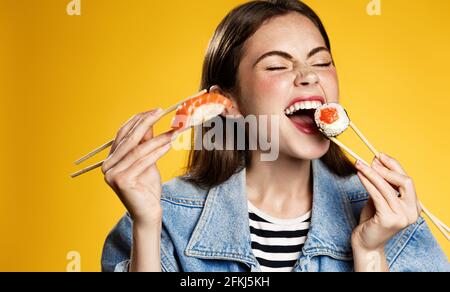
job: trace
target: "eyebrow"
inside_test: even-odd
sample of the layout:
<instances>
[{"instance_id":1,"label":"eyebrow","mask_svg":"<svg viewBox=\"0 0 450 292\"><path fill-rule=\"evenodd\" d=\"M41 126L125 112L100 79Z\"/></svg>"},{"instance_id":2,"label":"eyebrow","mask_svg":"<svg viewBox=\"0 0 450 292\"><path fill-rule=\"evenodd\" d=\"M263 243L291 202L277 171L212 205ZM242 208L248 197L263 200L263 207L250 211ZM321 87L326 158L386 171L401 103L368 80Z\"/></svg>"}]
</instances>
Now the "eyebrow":
<instances>
[{"instance_id":1,"label":"eyebrow","mask_svg":"<svg viewBox=\"0 0 450 292\"><path fill-rule=\"evenodd\" d=\"M279 56L290 61L291 61L295 58L293 56L286 52L282 51L271 51L264 54L257 59L253 66L254 67L262 60L268 57L273 56ZM317 47L309 52L307 56L307 59L311 58L313 56L318 53L322 51L326 51L330 53L330 51L328 48L324 47Z\"/></svg>"}]
</instances>

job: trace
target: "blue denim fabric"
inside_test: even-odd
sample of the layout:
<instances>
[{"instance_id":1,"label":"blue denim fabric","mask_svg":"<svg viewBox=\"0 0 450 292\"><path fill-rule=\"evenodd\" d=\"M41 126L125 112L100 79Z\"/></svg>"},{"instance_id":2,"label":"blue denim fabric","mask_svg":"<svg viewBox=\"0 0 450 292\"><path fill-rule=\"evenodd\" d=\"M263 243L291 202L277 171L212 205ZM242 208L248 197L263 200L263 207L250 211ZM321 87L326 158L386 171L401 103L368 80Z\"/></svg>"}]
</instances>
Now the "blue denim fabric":
<instances>
[{"instance_id":1,"label":"blue denim fabric","mask_svg":"<svg viewBox=\"0 0 450 292\"><path fill-rule=\"evenodd\" d=\"M246 191L246 170L236 174L223 184L209 190L204 190L177 178L163 185L163 193L161 202L163 209L163 227L161 237L161 267L164 272L229 272L260 271L260 267L252 252L248 218ZM302 253L293 271L325 272L351 272L354 268L350 241L352 230L357 226L360 213L368 198L367 192L356 175L344 178L339 177L332 173L321 160L312 160L313 186L313 205L311 227ZM431 233L422 217L417 222L400 232L390 240L385 249L390 271L450 271L450 265L446 256ZM127 271L132 243L132 220L126 213L108 236L103 249L102 271Z\"/></svg>"}]
</instances>

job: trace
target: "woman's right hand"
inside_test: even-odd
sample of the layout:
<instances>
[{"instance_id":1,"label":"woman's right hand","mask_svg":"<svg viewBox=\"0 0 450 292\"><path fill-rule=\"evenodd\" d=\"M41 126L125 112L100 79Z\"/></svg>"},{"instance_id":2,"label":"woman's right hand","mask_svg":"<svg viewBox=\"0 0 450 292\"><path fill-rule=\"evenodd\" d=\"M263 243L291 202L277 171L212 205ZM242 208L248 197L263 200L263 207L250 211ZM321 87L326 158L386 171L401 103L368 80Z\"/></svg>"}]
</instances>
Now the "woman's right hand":
<instances>
[{"instance_id":1,"label":"woman's right hand","mask_svg":"<svg viewBox=\"0 0 450 292\"><path fill-rule=\"evenodd\" d=\"M130 214L135 224L146 225L146 226L158 224L162 221L162 209L160 203L161 194L162 190L160 173L155 163L170 150L172 138L174 132L173 130L156 137L153 136L153 125L163 116L163 111L159 109L152 111L139 114L131 118L118 132L114 142L111 148L110 154L103 164L102 171L106 182L115 192Z\"/></svg>"}]
</instances>

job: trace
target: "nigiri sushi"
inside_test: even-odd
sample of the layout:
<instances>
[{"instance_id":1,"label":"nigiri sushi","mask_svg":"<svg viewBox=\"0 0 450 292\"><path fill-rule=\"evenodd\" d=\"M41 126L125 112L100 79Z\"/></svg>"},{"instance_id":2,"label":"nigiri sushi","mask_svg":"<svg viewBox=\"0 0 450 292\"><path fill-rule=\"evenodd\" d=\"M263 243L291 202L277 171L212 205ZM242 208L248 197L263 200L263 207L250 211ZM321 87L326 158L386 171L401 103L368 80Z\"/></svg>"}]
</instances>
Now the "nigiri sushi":
<instances>
[{"instance_id":1,"label":"nigiri sushi","mask_svg":"<svg viewBox=\"0 0 450 292\"><path fill-rule=\"evenodd\" d=\"M171 126L173 129L180 130L200 125L209 120L221 114L227 110L231 110L233 107L231 100L222 95L215 93L206 93L204 94L189 100L180 105L177 110Z\"/></svg>"},{"instance_id":2,"label":"nigiri sushi","mask_svg":"<svg viewBox=\"0 0 450 292\"><path fill-rule=\"evenodd\" d=\"M325 136L330 137L336 137L340 135L347 130L350 125L350 120L348 115L346 111L340 104L336 103L327 103L316 109L314 117L316 124L319 129Z\"/></svg>"}]
</instances>

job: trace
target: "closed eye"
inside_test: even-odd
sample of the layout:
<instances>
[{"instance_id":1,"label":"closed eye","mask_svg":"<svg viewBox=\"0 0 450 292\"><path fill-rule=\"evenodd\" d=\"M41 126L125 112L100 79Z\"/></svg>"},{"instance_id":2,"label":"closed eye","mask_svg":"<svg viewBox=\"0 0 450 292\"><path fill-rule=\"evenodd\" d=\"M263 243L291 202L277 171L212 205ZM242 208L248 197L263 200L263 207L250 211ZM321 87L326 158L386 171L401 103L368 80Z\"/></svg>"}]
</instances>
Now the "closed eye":
<instances>
[{"instance_id":1,"label":"closed eye","mask_svg":"<svg viewBox=\"0 0 450 292\"><path fill-rule=\"evenodd\" d=\"M313 65L313 66L318 67L328 67L333 63L331 62L328 63L318 64Z\"/></svg>"},{"instance_id":2,"label":"closed eye","mask_svg":"<svg viewBox=\"0 0 450 292\"><path fill-rule=\"evenodd\" d=\"M272 71L283 70L288 68L286 67L269 67L271 68L267 68L267 70Z\"/></svg>"}]
</instances>

